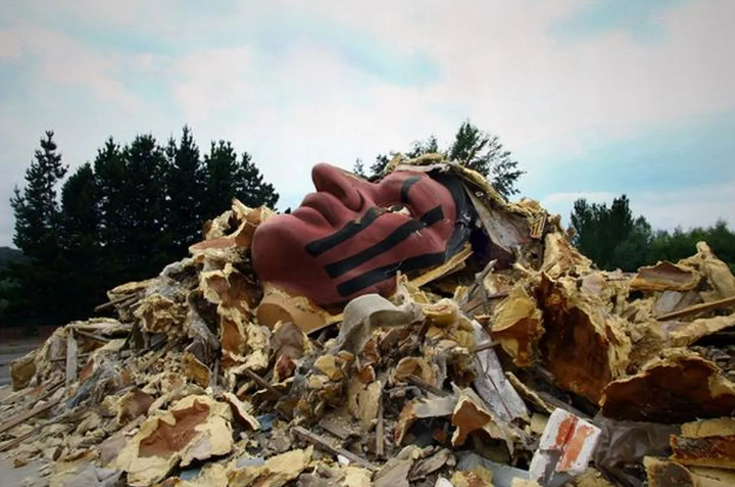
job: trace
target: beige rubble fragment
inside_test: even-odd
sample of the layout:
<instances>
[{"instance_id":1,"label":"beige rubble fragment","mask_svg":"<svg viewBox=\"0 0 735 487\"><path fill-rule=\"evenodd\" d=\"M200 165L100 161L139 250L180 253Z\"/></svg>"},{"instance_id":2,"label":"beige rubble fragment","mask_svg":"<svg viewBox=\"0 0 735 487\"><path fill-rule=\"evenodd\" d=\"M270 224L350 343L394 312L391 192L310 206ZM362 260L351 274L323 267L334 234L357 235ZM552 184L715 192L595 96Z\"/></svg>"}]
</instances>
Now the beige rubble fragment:
<instances>
[{"instance_id":1,"label":"beige rubble fragment","mask_svg":"<svg viewBox=\"0 0 735 487\"><path fill-rule=\"evenodd\" d=\"M135 317L142 321L144 330L154 333L163 333L170 337L174 338L185 335L186 331L183 327L188 310L186 304L177 303L171 299L158 294L153 294L142 299L139 305L134 312Z\"/></svg>"},{"instance_id":2,"label":"beige rubble fragment","mask_svg":"<svg viewBox=\"0 0 735 487\"><path fill-rule=\"evenodd\" d=\"M505 441L507 447L509 452L513 453L513 445L509 436L503 428L486 408L483 402L472 389L460 389L457 403L452 413L451 422L456 428L452 436L451 441L452 445L456 447L464 444L470 434L476 432L484 432L492 438Z\"/></svg>"},{"instance_id":3,"label":"beige rubble fragment","mask_svg":"<svg viewBox=\"0 0 735 487\"><path fill-rule=\"evenodd\" d=\"M404 448L394 457L389 460L375 475L373 482L374 487L409 487L409 475L415 461L419 459L421 455L421 449L414 445L409 445Z\"/></svg>"},{"instance_id":4,"label":"beige rubble fragment","mask_svg":"<svg viewBox=\"0 0 735 487\"><path fill-rule=\"evenodd\" d=\"M310 333L323 328L337 319L303 297L291 295L285 291L276 288L266 283L264 287L264 296L256 310L258 323L271 329L279 322L288 322L296 324L304 333Z\"/></svg>"},{"instance_id":5,"label":"beige rubble fragment","mask_svg":"<svg viewBox=\"0 0 735 487\"><path fill-rule=\"evenodd\" d=\"M480 466L477 466L471 470L465 471L456 471L452 476L450 482L455 487L493 487L492 480L492 472Z\"/></svg>"},{"instance_id":6,"label":"beige rubble fragment","mask_svg":"<svg viewBox=\"0 0 735 487\"><path fill-rule=\"evenodd\" d=\"M345 377L341 369L338 365L337 360L335 356L327 353L318 357L314 364L314 367L332 380L339 380Z\"/></svg>"},{"instance_id":7,"label":"beige rubble fragment","mask_svg":"<svg viewBox=\"0 0 735 487\"><path fill-rule=\"evenodd\" d=\"M372 487L372 473L368 470L359 466L348 465L345 469L345 477L341 483L341 487Z\"/></svg>"},{"instance_id":8,"label":"beige rubble fragment","mask_svg":"<svg viewBox=\"0 0 735 487\"><path fill-rule=\"evenodd\" d=\"M706 242L698 242L696 246L697 250L697 254L689 258L680 261L679 264L691 266L697 268L700 272L706 276L707 280L714 290L716 294L715 299L723 299L735 295L735 278L727 265L719 259L717 257Z\"/></svg>"},{"instance_id":9,"label":"beige rubble fragment","mask_svg":"<svg viewBox=\"0 0 735 487\"><path fill-rule=\"evenodd\" d=\"M703 277L697 272L690 268L672 263L667 261L662 261L653 266L646 266L640 268L635 278L631 281L630 285L631 289L650 292L657 291L688 291L696 288Z\"/></svg>"},{"instance_id":10,"label":"beige rubble fragment","mask_svg":"<svg viewBox=\"0 0 735 487\"><path fill-rule=\"evenodd\" d=\"M465 261L473 254L471 246L465 243L465 246L442 264L425 272L411 280L411 284L416 287L421 287L425 285L447 276L464 268L465 266Z\"/></svg>"},{"instance_id":11,"label":"beige rubble fragment","mask_svg":"<svg viewBox=\"0 0 735 487\"><path fill-rule=\"evenodd\" d=\"M436 385L436 373L430 364L423 357L403 357L398 363L393 373L393 379L396 381L404 381L411 376L416 377L429 384Z\"/></svg>"},{"instance_id":12,"label":"beige rubble fragment","mask_svg":"<svg viewBox=\"0 0 735 487\"><path fill-rule=\"evenodd\" d=\"M183 370L186 378L204 388L209 387L211 379L211 371L206 365L199 361L195 355L189 352L186 352L182 359Z\"/></svg>"},{"instance_id":13,"label":"beige rubble fragment","mask_svg":"<svg viewBox=\"0 0 735 487\"><path fill-rule=\"evenodd\" d=\"M694 474L702 478L711 479L724 483L727 485L735 485L735 471L722 469L703 467L691 466L687 468Z\"/></svg>"},{"instance_id":14,"label":"beige rubble fragment","mask_svg":"<svg viewBox=\"0 0 735 487\"><path fill-rule=\"evenodd\" d=\"M676 347L683 347L691 345L700 339L723 330L735 327L735 312L727 316L720 316L709 318L701 318L687 323L679 322L667 323L666 328L671 346Z\"/></svg>"},{"instance_id":15,"label":"beige rubble fragment","mask_svg":"<svg viewBox=\"0 0 735 487\"><path fill-rule=\"evenodd\" d=\"M28 386L36 373L36 352L35 350L28 353L24 356L11 362L10 367L10 373L12 382L13 390L16 391L20 390Z\"/></svg>"},{"instance_id":16,"label":"beige rubble fragment","mask_svg":"<svg viewBox=\"0 0 735 487\"><path fill-rule=\"evenodd\" d=\"M518 391L519 395L542 411L551 414L556 409L555 406L542 399L536 392L527 386L511 372L507 372L505 374L513 388Z\"/></svg>"},{"instance_id":17,"label":"beige rubble fragment","mask_svg":"<svg viewBox=\"0 0 735 487\"><path fill-rule=\"evenodd\" d=\"M568 239L561 233L546 233L545 238L543 264L540 270L552 278L557 278L563 275L581 275L586 273L591 269L592 265L591 260L584 256L572 246Z\"/></svg>"},{"instance_id":18,"label":"beige rubble fragment","mask_svg":"<svg viewBox=\"0 0 735 487\"><path fill-rule=\"evenodd\" d=\"M719 468L735 469L735 435L718 435L699 438L690 438L682 436L672 436L671 443L673 453L671 459L685 465L690 465L706 467Z\"/></svg>"},{"instance_id":19,"label":"beige rubble fragment","mask_svg":"<svg viewBox=\"0 0 735 487\"><path fill-rule=\"evenodd\" d=\"M229 487L279 487L298 477L310 464L313 452L313 446L303 449L296 449L268 458L263 465L247 466L239 469L232 465L228 468L227 477L229 481Z\"/></svg>"},{"instance_id":20,"label":"beige rubble fragment","mask_svg":"<svg viewBox=\"0 0 735 487\"><path fill-rule=\"evenodd\" d=\"M574 485L577 487L617 487L610 482L597 470L593 468L589 468L578 477L574 479Z\"/></svg>"},{"instance_id":21,"label":"beige rubble fragment","mask_svg":"<svg viewBox=\"0 0 735 487\"><path fill-rule=\"evenodd\" d=\"M230 404L234 416L241 424L246 425L252 430L259 430L261 425L260 424L256 417L251 414L252 406L242 401L235 395L229 392L224 392L223 396L226 402Z\"/></svg>"},{"instance_id":22,"label":"beige rubble fragment","mask_svg":"<svg viewBox=\"0 0 735 487\"><path fill-rule=\"evenodd\" d=\"M434 397L427 399L418 399L408 402L404 407L400 413L394 429L394 440L397 445L402 444L404 437L412 425L419 419L451 416L458 401L458 395L452 395L444 397Z\"/></svg>"},{"instance_id":23,"label":"beige rubble fragment","mask_svg":"<svg viewBox=\"0 0 735 487\"><path fill-rule=\"evenodd\" d=\"M685 423L681 425L681 436L692 438L700 438L713 436L730 435L735 435L735 418L731 417L724 417Z\"/></svg>"},{"instance_id":24,"label":"beige rubble fragment","mask_svg":"<svg viewBox=\"0 0 735 487\"><path fill-rule=\"evenodd\" d=\"M728 487L730 484L722 482L718 480L697 475L679 463L650 457L644 457L644 463L649 487Z\"/></svg>"},{"instance_id":25,"label":"beige rubble fragment","mask_svg":"<svg viewBox=\"0 0 735 487\"><path fill-rule=\"evenodd\" d=\"M541 487L541 485L537 482L533 480L516 477L515 479L514 477L511 483L511 487Z\"/></svg>"},{"instance_id":26,"label":"beige rubble fragment","mask_svg":"<svg viewBox=\"0 0 735 487\"><path fill-rule=\"evenodd\" d=\"M664 352L663 357L652 360L636 375L612 382L604 390L600 402L604 416L612 419L669 423L679 423L699 418L726 416L735 412L735 384L725 378L715 364L690 351L679 349L672 349Z\"/></svg>"},{"instance_id":27,"label":"beige rubble fragment","mask_svg":"<svg viewBox=\"0 0 735 487\"><path fill-rule=\"evenodd\" d=\"M428 321L431 325L442 327L451 325L457 322L459 318L458 314L459 310L456 302L445 298L436 303L423 306L421 310L422 314Z\"/></svg>"},{"instance_id":28,"label":"beige rubble fragment","mask_svg":"<svg viewBox=\"0 0 735 487\"><path fill-rule=\"evenodd\" d=\"M231 423L232 414L229 404L218 402L207 396L199 395L191 395L179 400L168 412L149 417L141 426L139 432L129 441L111 465L127 472L129 484L133 486L145 486L163 480L176 465L188 466L193 460L202 460L230 453L233 446Z\"/></svg>"},{"instance_id":29,"label":"beige rubble fragment","mask_svg":"<svg viewBox=\"0 0 735 487\"><path fill-rule=\"evenodd\" d=\"M521 284L515 287L508 296L496 309L492 321L491 335L494 340L499 341L502 347L513 359L517 366L526 367L532 364L537 354L537 344L544 332L541 311L537 308L535 300L531 298Z\"/></svg>"},{"instance_id":30,"label":"beige rubble fragment","mask_svg":"<svg viewBox=\"0 0 735 487\"><path fill-rule=\"evenodd\" d=\"M652 311L655 316L664 315L702 302L699 293L694 290L684 292L672 291L668 290L657 294Z\"/></svg>"},{"instance_id":31,"label":"beige rubble fragment","mask_svg":"<svg viewBox=\"0 0 735 487\"><path fill-rule=\"evenodd\" d=\"M545 365L561 386L597 403L606 384L625 375L631 349L631 342L626 333L627 325L622 319L607 312L598 297L579 293L574 279L564 278L554 281L544 274L539 290L544 311L544 327L546 331L540 343Z\"/></svg>"},{"instance_id":32,"label":"beige rubble fragment","mask_svg":"<svg viewBox=\"0 0 735 487\"><path fill-rule=\"evenodd\" d=\"M229 222L216 219L211 222L207 230L205 240L189 247L189 251L195 256L202 256L211 261L228 262L240 262L246 250L250 247L255 230L263 222L275 214L272 210L265 207L260 207L256 209L250 209L237 200L234 200L232 210L226 213L235 218L238 226L231 230Z\"/></svg>"}]
</instances>

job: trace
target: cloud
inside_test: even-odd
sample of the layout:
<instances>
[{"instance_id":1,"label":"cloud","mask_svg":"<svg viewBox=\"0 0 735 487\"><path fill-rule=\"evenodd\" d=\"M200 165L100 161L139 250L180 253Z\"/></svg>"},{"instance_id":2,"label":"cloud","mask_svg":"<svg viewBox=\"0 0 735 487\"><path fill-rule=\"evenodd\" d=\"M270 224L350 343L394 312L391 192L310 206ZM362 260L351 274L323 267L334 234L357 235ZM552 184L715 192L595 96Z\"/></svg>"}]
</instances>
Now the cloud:
<instances>
[{"instance_id":1,"label":"cloud","mask_svg":"<svg viewBox=\"0 0 735 487\"><path fill-rule=\"evenodd\" d=\"M16 3L0 15L0 78L11 96L2 99L0 157L8 179L18 183L43 129L54 126L66 161L74 166L91 159L108 134L126 142L141 131L165 138L188 122L205 151L211 139L230 139L239 151L247 150L282 195L282 207L295 205L310 188L310 167L321 160L350 168L357 156L369 164L377 153L409 147L412 141L433 134L446 143L465 117L497 134L528 172L522 187L533 196L594 190L617 194L619 187L592 184L580 174L610 182L610 166L630 176L637 164L648 164L665 191L674 193L692 182L652 166L663 163L660 141L676 148L670 126L689 127L710 116L735 112L735 57L731 55L735 6L724 1L675 2L641 12L632 6L603 26L584 0L489 2L374 2L358 4L328 1L302 2L159 2L39 2ZM705 167L699 186L720 178L729 154L711 151L699 160ZM591 25L590 35L559 37L557 30ZM702 132L690 136L689 153L713 139ZM634 34L651 26L658 33L654 42ZM664 223L685 212L673 211L655 218ZM12 183L0 183L0 197L8 196ZM0 229L11 227L4 206ZM651 203L651 212L666 211ZM562 169L566 177L554 177Z\"/></svg>"}]
</instances>

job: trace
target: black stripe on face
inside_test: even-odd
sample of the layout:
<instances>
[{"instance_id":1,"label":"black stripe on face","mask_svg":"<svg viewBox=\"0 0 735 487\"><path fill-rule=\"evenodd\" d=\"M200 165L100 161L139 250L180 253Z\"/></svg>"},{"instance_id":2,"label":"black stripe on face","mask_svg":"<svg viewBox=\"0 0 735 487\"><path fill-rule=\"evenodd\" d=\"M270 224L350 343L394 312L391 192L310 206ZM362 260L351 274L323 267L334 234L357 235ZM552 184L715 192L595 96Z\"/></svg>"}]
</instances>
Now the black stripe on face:
<instances>
[{"instance_id":1,"label":"black stripe on face","mask_svg":"<svg viewBox=\"0 0 735 487\"><path fill-rule=\"evenodd\" d=\"M345 297L349 296L370 286L381 282L396 275L398 271L408 272L438 265L443 263L445 259L445 252L425 254L389 264L366 272L337 286L337 290L341 297Z\"/></svg>"},{"instance_id":2,"label":"black stripe on face","mask_svg":"<svg viewBox=\"0 0 735 487\"><path fill-rule=\"evenodd\" d=\"M359 222L351 222L346 225L336 232L324 238L308 243L305 248L312 257L316 257L329 250L341 243L353 237L366 228L376 220L383 213L378 211L377 207L371 207Z\"/></svg>"},{"instance_id":3,"label":"black stripe on face","mask_svg":"<svg viewBox=\"0 0 735 487\"><path fill-rule=\"evenodd\" d=\"M401 188L401 192L400 197L402 203L407 204L408 202L408 194L411 187L420 180L420 176L413 176L406 179L403 184Z\"/></svg>"},{"instance_id":4,"label":"black stripe on face","mask_svg":"<svg viewBox=\"0 0 735 487\"><path fill-rule=\"evenodd\" d=\"M410 220L394 230L391 234L381 241L366 249L356 254L342 260L326 265L325 269L328 275L332 278L336 278L378 256L396 246L408 238L415 232L419 231L426 227L430 227L443 219L443 212L441 206L438 206L421 216L420 220Z\"/></svg>"}]
</instances>

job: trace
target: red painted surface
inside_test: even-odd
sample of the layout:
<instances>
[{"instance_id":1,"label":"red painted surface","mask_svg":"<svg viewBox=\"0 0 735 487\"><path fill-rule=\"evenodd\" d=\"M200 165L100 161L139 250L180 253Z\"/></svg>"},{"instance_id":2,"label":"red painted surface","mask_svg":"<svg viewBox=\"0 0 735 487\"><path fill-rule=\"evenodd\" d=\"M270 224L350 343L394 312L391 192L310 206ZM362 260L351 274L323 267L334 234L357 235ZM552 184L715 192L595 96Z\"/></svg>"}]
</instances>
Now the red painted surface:
<instances>
[{"instance_id":1,"label":"red painted surface","mask_svg":"<svg viewBox=\"0 0 735 487\"><path fill-rule=\"evenodd\" d=\"M591 427L581 424L575 430L573 435L569 440L563 454L556 467L557 471L566 471L571 469L577 461L578 458L583 449L588 438L592 435L594 431Z\"/></svg>"},{"instance_id":2,"label":"red painted surface","mask_svg":"<svg viewBox=\"0 0 735 487\"><path fill-rule=\"evenodd\" d=\"M362 294L373 293L386 294L392 290L394 279L388 278L348 296L341 296L337 289L338 285L374 269L421 255L443 252L454 230L456 207L453 197L447 188L424 173L406 172L394 172L376 183L371 183L352 174L327 164L317 164L312 171L312 178L317 191L306 196L299 208L292 213L275 216L259 226L255 233L252 248L253 264L260 278L294 294L307 297L319 305L337 304ZM438 206L442 208L443 219L427 228L423 228L401 242L340 276L332 278L326 273L325 266L359 253L382 241L398 228L412 220L416 220ZM372 207L382 214L374 222L351 238L316 256L312 256L306 249L307 244L328 237L352 222L359 222ZM401 191L408 178L419 178L406 193L406 202L401 202ZM395 205L403 205L403 212L396 211Z\"/></svg>"},{"instance_id":3,"label":"red painted surface","mask_svg":"<svg viewBox=\"0 0 735 487\"><path fill-rule=\"evenodd\" d=\"M557 431L557 436L555 440L555 449L561 450L564 446L570 439L574 432L575 428L577 424L577 417L569 415L561 422Z\"/></svg>"}]
</instances>

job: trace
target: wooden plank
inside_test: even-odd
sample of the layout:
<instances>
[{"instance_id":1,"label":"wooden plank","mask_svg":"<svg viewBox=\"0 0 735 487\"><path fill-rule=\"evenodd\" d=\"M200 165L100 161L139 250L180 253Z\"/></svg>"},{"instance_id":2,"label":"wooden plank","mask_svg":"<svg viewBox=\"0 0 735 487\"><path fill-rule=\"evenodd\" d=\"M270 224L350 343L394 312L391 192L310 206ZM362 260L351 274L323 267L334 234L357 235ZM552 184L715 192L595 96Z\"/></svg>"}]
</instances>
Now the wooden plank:
<instances>
[{"instance_id":1,"label":"wooden plank","mask_svg":"<svg viewBox=\"0 0 735 487\"><path fill-rule=\"evenodd\" d=\"M37 407L30 411L23 413L12 418L4 423L0 424L0 433L3 433L24 422L56 406L61 401L60 397L43 405Z\"/></svg>"},{"instance_id":2,"label":"wooden plank","mask_svg":"<svg viewBox=\"0 0 735 487\"><path fill-rule=\"evenodd\" d=\"M77 342L74 336L74 332L70 329L67 336L66 363L66 383L67 393L70 389L70 385L77 381L77 363L78 347Z\"/></svg>"},{"instance_id":3,"label":"wooden plank","mask_svg":"<svg viewBox=\"0 0 735 487\"><path fill-rule=\"evenodd\" d=\"M735 296L730 297L706 303L702 303L695 305L676 311L664 314L656 317L656 320L663 321L671 320L692 314L714 310L732 305L735 305Z\"/></svg>"},{"instance_id":4,"label":"wooden plank","mask_svg":"<svg viewBox=\"0 0 735 487\"><path fill-rule=\"evenodd\" d=\"M384 420L384 410L382 394L379 400L378 411L378 419L376 427L376 456L379 458L385 458L385 447Z\"/></svg>"},{"instance_id":5,"label":"wooden plank","mask_svg":"<svg viewBox=\"0 0 735 487\"><path fill-rule=\"evenodd\" d=\"M295 426L292 430L294 433L321 450L329 453L336 457L336 456L340 455L346 458L351 462L363 467L374 472L379 468L368 461L344 449L332 447L326 439L320 435L314 433L300 426Z\"/></svg>"},{"instance_id":6,"label":"wooden plank","mask_svg":"<svg viewBox=\"0 0 735 487\"><path fill-rule=\"evenodd\" d=\"M266 389L273 394L279 399L285 395L282 392L278 390L270 383L264 379L256 373L249 369L244 369L245 374L249 377L260 386Z\"/></svg>"}]
</instances>

